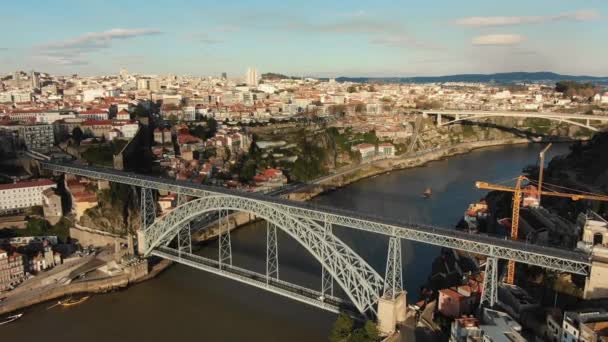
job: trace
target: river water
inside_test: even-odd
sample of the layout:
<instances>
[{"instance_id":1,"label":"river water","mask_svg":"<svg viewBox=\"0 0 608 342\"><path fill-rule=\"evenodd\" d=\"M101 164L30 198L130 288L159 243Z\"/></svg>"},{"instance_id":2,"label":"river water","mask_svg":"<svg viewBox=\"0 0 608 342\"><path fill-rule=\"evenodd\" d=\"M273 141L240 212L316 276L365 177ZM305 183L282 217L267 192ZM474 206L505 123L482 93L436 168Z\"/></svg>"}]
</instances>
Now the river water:
<instances>
[{"instance_id":1,"label":"river water","mask_svg":"<svg viewBox=\"0 0 608 342\"><path fill-rule=\"evenodd\" d=\"M23 319L0 328L1 341L146 341L325 341L336 315L258 289L181 265L175 265L156 278L123 291L93 296L87 302L75 307L46 309L49 304L42 304L26 310ZM497 182L516 177L524 166L536 163L540 145L522 145L518 146L490 148L432 163L424 167L394 172L364 180L314 199L316 203L452 228L461 217L468 204L481 198L486 193L475 189L474 182L478 180ZM321 269L317 262L297 243L284 234L279 233L280 278L319 289ZM402 242L404 284L408 292L408 302L417 299L420 286L424 284L429 274L433 260L439 253L440 248L411 242ZM257 223L242 228L232 233L233 264L265 273L265 223ZM367 233L336 228L335 232L383 275L386 259L387 239ZM217 256L217 242L209 242L202 248L202 255ZM549 151L547 160L557 154L567 153L568 146L557 144ZM424 200L421 195L426 187L433 187L433 197Z\"/></svg>"}]
</instances>

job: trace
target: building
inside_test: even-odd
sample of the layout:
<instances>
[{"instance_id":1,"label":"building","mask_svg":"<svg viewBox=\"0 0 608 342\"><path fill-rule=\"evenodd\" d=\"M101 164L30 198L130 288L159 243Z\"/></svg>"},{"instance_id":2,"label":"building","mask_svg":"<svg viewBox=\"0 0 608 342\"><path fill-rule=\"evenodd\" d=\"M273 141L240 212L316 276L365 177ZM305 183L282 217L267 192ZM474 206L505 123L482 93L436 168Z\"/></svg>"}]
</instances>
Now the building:
<instances>
[{"instance_id":1,"label":"building","mask_svg":"<svg viewBox=\"0 0 608 342\"><path fill-rule=\"evenodd\" d=\"M87 89L83 90L83 102L90 102L96 99L97 98L103 98L105 95L105 90L102 88L94 88L92 89Z\"/></svg>"},{"instance_id":2,"label":"building","mask_svg":"<svg viewBox=\"0 0 608 342\"><path fill-rule=\"evenodd\" d=\"M154 131L154 139L155 143L160 145L165 144L170 144L172 143L171 130L169 129L161 128L163 129L157 128Z\"/></svg>"},{"instance_id":3,"label":"building","mask_svg":"<svg viewBox=\"0 0 608 342\"><path fill-rule=\"evenodd\" d=\"M598 342L608 340L608 312L604 309L594 309L575 312L565 312L562 327L561 342L576 342L580 341L591 342Z\"/></svg>"},{"instance_id":4,"label":"building","mask_svg":"<svg viewBox=\"0 0 608 342\"><path fill-rule=\"evenodd\" d=\"M510 316L506 313L488 308L483 308L483 324L480 325L484 342L525 342L527 341L521 334L522 327Z\"/></svg>"},{"instance_id":5,"label":"building","mask_svg":"<svg viewBox=\"0 0 608 342\"><path fill-rule=\"evenodd\" d=\"M54 135L53 126L48 124L35 124L31 125L18 125L19 140L24 143L24 144L28 150L41 150L45 151L53 147L54 143Z\"/></svg>"},{"instance_id":6,"label":"building","mask_svg":"<svg viewBox=\"0 0 608 342\"><path fill-rule=\"evenodd\" d=\"M388 143L382 143L378 145L378 156L384 157L386 158L390 158L395 156L395 148L392 144Z\"/></svg>"},{"instance_id":7,"label":"building","mask_svg":"<svg viewBox=\"0 0 608 342\"><path fill-rule=\"evenodd\" d=\"M0 291L5 291L17 285L23 281L25 277L25 269L24 258L21 254L14 252L15 253L10 253L0 248Z\"/></svg>"},{"instance_id":8,"label":"building","mask_svg":"<svg viewBox=\"0 0 608 342\"><path fill-rule=\"evenodd\" d=\"M33 71L31 73L31 87L34 89L39 89L40 87L40 75L37 73Z\"/></svg>"},{"instance_id":9,"label":"building","mask_svg":"<svg viewBox=\"0 0 608 342\"><path fill-rule=\"evenodd\" d=\"M480 328L478 319L473 317L463 317L454 320L451 325L451 329L449 341L452 342L462 342L477 341L481 341L482 335L482 331Z\"/></svg>"},{"instance_id":10,"label":"building","mask_svg":"<svg viewBox=\"0 0 608 342\"><path fill-rule=\"evenodd\" d=\"M479 283L471 279L468 285L463 285L456 287L439 290L438 306L438 310L444 317L455 318L473 313L477 307L481 296Z\"/></svg>"},{"instance_id":11,"label":"building","mask_svg":"<svg viewBox=\"0 0 608 342\"><path fill-rule=\"evenodd\" d=\"M100 109L91 109L89 110L83 111L78 113L78 117L91 120L107 120L109 119L109 115L108 111Z\"/></svg>"},{"instance_id":12,"label":"building","mask_svg":"<svg viewBox=\"0 0 608 342\"><path fill-rule=\"evenodd\" d=\"M62 216L63 212L61 200L61 197L56 193L54 188L48 188L42 192L43 206L44 217L52 224L56 224Z\"/></svg>"},{"instance_id":13,"label":"building","mask_svg":"<svg viewBox=\"0 0 608 342\"><path fill-rule=\"evenodd\" d=\"M131 117L129 112L127 110L123 109L117 113L116 119L119 120L130 120Z\"/></svg>"},{"instance_id":14,"label":"building","mask_svg":"<svg viewBox=\"0 0 608 342\"><path fill-rule=\"evenodd\" d=\"M258 72L256 68L248 68L245 77L245 83L249 86L256 86L257 88L259 81L259 77Z\"/></svg>"},{"instance_id":15,"label":"building","mask_svg":"<svg viewBox=\"0 0 608 342\"><path fill-rule=\"evenodd\" d=\"M72 211L75 215L77 220L79 220L87 209L93 208L97 206L98 202L96 194L88 191L83 183L82 183L77 179L71 179L66 181L66 188L69 192L71 197L72 207Z\"/></svg>"},{"instance_id":16,"label":"building","mask_svg":"<svg viewBox=\"0 0 608 342\"><path fill-rule=\"evenodd\" d=\"M376 147L372 144L366 143L362 143L364 144L359 144L352 147L352 150L355 151L359 152L360 155L362 160L367 160L372 159L375 157L376 153Z\"/></svg>"},{"instance_id":17,"label":"building","mask_svg":"<svg viewBox=\"0 0 608 342\"><path fill-rule=\"evenodd\" d=\"M0 211L8 211L18 209L28 208L34 206L43 206L43 192L48 189L56 187L56 183L48 179L40 179L38 180L21 182L9 184L0 184Z\"/></svg>"}]
</instances>

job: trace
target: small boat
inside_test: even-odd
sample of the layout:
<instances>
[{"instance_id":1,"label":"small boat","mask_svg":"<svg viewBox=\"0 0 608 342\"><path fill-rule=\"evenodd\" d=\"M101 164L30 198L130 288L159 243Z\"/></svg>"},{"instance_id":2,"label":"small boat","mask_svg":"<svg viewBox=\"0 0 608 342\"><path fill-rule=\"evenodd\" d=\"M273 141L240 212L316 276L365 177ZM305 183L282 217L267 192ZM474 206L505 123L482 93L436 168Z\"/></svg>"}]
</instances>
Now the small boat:
<instances>
[{"instance_id":1,"label":"small boat","mask_svg":"<svg viewBox=\"0 0 608 342\"><path fill-rule=\"evenodd\" d=\"M23 316L23 313L19 313L21 314L17 314L6 317L6 319L1 321L0 322L0 326L6 324L10 323L19 319Z\"/></svg>"},{"instance_id":2,"label":"small boat","mask_svg":"<svg viewBox=\"0 0 608 342\"><path fill-rule=\"evenodd\" d=\"M77 305L82 303L88 299L89 299L90 296L86 296L76 299L70 298L60 301L58 301L58 305L63 305L61 306L67 307Z\"/></svg>"},{"instance_id":3,"label":"small boat","mask_svg":"<svg viewBox=\"0 0 608 342\"><path fill-rule=\"evenodd\" d=\"M432 196L432 189L429 187L427 187L424 192L423 195L426 198L428 198Z\"/></svg>"}]
</instances>

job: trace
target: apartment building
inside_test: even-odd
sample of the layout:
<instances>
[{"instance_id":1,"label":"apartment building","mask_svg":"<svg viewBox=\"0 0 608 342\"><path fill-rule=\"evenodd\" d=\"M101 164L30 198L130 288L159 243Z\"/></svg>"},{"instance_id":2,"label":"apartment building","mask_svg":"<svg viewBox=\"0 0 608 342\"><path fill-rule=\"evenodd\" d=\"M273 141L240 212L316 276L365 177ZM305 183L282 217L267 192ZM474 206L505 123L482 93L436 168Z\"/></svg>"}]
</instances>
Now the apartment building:
<instances>
[{"instance_id":1,"label":"apartment building","mask_svg":"<svg viewBox=\"0 0 608 342\"><path fill-rule=\"evenodd\" d=\"M43 206L43 192L48 189L56 187L56 183L48 179L40 179L38 180L21 182L9 184L0 184L0 211L5 211L17 209L28 208L34 206Z\"/></svg>"}]
</instances>

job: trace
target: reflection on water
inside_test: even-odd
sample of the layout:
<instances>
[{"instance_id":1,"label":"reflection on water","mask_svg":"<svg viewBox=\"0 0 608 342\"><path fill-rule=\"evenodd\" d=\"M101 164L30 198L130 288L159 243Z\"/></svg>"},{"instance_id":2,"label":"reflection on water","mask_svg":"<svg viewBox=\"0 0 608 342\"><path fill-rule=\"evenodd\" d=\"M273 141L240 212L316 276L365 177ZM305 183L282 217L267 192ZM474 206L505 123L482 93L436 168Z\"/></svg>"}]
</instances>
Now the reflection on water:
<instances>
[{"instance_id":1,"label":"reflection on water","mask_svg":"<svg viewBox=\"0 0 608 342\"><path fill-rule=\"evenodd\" d=\"M82 305L70 308L55 308L47 311L45 304L27 310L25 316L18 322L0 327L0 336L5 340L89 341L165 341L169 340L238 341L326 341L328 332L334 319L334 315L249 286L180 265L176 265L155 279L119 292L94 296ZM485 193L474 188L476 180L497 181L516 177L524 166L535 163L541 145L486 149L432 163L425 167L394 172L359 182L315 199L317 203L407 220L450 227L457 222L470 202L478 200ZM320 288L320 266L301 246L284 234L279 233L280 274L282 279L316 288ZM234 264L261 272L265 271L265 223L256 223L234 232L232 236ZM434 257L438 255L438 248L411 242L403 242L404 283L410 300L416 300L419 288L426 280ZM383 275L385 265L387 239L363 232L335 228L337 234ZM217 245L211 241L203 247L202 255L217 257ZM548 152L553 155L567 152L567 145L556 145ZM427 186L433 189L433 197L424 200L422 193Z\"/></svg>"}]
</instances>

